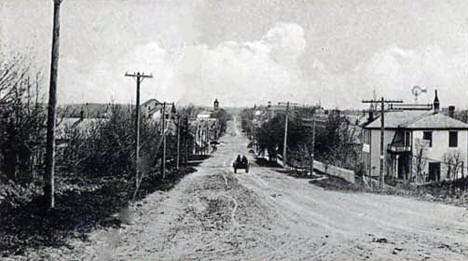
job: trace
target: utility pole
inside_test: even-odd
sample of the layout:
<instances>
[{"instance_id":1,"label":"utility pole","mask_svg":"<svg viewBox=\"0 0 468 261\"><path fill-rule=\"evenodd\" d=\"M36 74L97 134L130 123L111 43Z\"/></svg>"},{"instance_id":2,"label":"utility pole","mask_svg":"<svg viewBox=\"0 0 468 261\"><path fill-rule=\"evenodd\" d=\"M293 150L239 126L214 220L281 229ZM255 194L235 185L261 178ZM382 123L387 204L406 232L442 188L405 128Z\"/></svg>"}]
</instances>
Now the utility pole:
<instances>
[{"instance_id":1,"label":"utility pole","mask_svg":"<svg viewBox=\"0 0 468 261\"><path fill-rule=\"evenodd\" d=\"M385 128L384 124L385 124L384 118L385 110L385 104L399 103L403 103L403 101L399 100L385 100L382 96L380 100L372 99L374 100L363 100L362 103L380 104L381 116L381 126L380 130L381 134L380 147L380 176L379 185L381 189L383 189L384 181L384 173L385 155L384 144L385 132Z\"/></svg>"},{"instance_id":2,"label":"utility pole","mask_svg":"<svg viewBox=\"0 0 468 261\"><path fill-rule=\"evenodd\" d=\"M310 119L303 119L303 122L307 122L312 121L312 139L311 144L310 159L311 157L310 164L310 175L313 175L314 166L314 162L315 156L314 158L315 146L315 142L316 128L316 124L315 115Z\"/></svg>"},{"instance_id":3,"label":"utility pole","mask_svg":"<svg viewBox=\"0 0 468 261\"><path fill-rule=\"evenodd\" d=\"M56 117L57 95L57 77L58 71L59 49L60 21L60 5L63 0L54 0L53 32L52 42L51 61L49 96L48 106L47 127L47 133L45 165L46 165L45 174L44 197L47 208L52 209L55 207L54 192L54 181L55 159L55 137Z\"/></svg>"},{"instance_id":4,"label":"utility pole","mask_svg":"<svg viewBox=\"0 0 468 261\"><path fill-rule=\"evenodd\" d=\"M310 175L314 174L313 173L314 165L315 154L315 150L316 130L316 122L325 123L326 121L318 119L317 118L314 111L314 114L312 118L308 118L302 119L303 123L307 123L306 124L307 127L309 123L312 122L312 133L311 148L310 155L311 159L310 164Z\"/></svg>"},{"instance_id":5,"label":"utility pole","mask_svg":"<svg viewBox=\"0 0 468 261\"><path fill-rule=\"evenodd\" d=\"M178 115L177 118L177 153L176 164L176 168L179 169L180 165L180 115Z\"/></svg>"},{"instance_id":6,"label":"utility pole","mask_svg":"<svg viewBox=\"0 0 468 261\"><path fill-rule=\"evenodd\" d=\"M279 102L278 105L280 108L284 108L286 109L285 120L284 138L283 143L283 167L286 168L287 166L287 142L288 128L289 114L290 106L294 105L294 109L296 109L298 105L297 103L290 103L289 101L285 103L283 102ZM270 104L269 107L270 108L271 108Z\"/></svg>"},{"instance_id":7,"label":"utility pole","mask_svg":"<svg viewBox=\"0 0 468 261\"><path fill-rule=\"evenodd\" d=\"M385 123L384 118L385 113L384 103L385 101L383 97L381 99L381 131L380 150L380 179L379 184L381 189L383 189L384 179L384 167L385 161L384 138L385 133L384 124Z\"/></svg>"},{"instance_id":8,"label":"utility pole","mask_svg":"<svg viewBox=\"0 0 468 261\"><path fill-rule=\"evenodd\" d=\"M209 123L207 123L205 127L205 138L206 150L206 154L207 156L210 152L210 139L209 132L210 134L209 127Z\"/></svg>"},{"instance_id":9,"label":"utility pole","mask_svg":"<svg viewBox=\"0 0 468 261\"><path fill-rule=\"evenodd\" d=\"M166 176L166 126L165 122L166 118L166 106L169 105L174 105L174 103L163 102L163 107L162 112L163 110L162 117L162 122L163 148L162 168L163 176L163 180Z\"/></svg>"},{"instance_id":10,"label":"utility pole","mask_svg":"<svg viewBox=\"0 0 468 261\"><path fill-rule=\"evenodd\" d=\"M163 179L165 179L166 173L165 174L166 170L166 129L165 125L166 113L165 111L166 107L166 102L164 102L163 105L162 122L163 148L162 168Z\"/></svg>"},{"instance_id":11,"label":"utility pole","mask_svg":"<svg viewBox=\"0 0 468 261\"><path fill-rule=\"evenodd\" d=\"M138 189L139 185L139 142L140 136L139 138L140 124L139 112L140 108L140 85L144 78L152 78L152 75L146 75L143 73L137 72L139 73L128 74L130 73L124 73L126 74L123 76L135 78L136 82L136 97L135 130L135 167L136 189Z\"/></svg>"},{"instance_id":12,"label":"utility pole","mask_svg":"<svg viewBox=\"0 0 468 261\"><path fill-rule=\"evenodd\" d=\"M188 117L184 119L184 137L185 155L185 167L188 167L188 159L189 161L188 155L189 155L188 151L189 147L188 148L189 141L188 136L190 135L189 122L189 116L185 116Z\"/></svg>"},{"instance_id":13,"label":"utility pole","mask_svg":"<svg viewBox=\"0 0 468 261\"><path fill-rule=\"evenodd\" d=\"M289 102L287 102L286 108L285 123L284 136L283 153L283 164L286 169L287 163L287 136L288 126L289 108Z\"/></svg>"}]
</instances>

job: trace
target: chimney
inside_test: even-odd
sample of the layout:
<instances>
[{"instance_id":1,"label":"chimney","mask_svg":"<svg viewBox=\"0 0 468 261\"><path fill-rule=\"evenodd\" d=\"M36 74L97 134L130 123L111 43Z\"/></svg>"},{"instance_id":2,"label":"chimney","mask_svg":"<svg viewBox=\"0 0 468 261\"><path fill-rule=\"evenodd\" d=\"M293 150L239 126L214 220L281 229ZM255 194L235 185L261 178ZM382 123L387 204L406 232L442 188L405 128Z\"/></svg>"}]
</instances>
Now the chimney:
<instances>
[{"instance_id":1,"label":"chimney","mask_svg":"<svg viewBox=\"0 0 468 261\"><path fill-rule=\"evenodd\" d=\"M434 106L434 113L438 113L440 108L440 103L438 97L437 90L435 90L435 96L433 104Z\"/></svg>"},{"instance_id":2,"label":"chimney","mask_svg":"<svg viewBox=\"0 0 468 261\"><path fill-rule=\"evenodd\" d=\"M374 114L373 110L369 110L368 113L368 117L367 121L370 122L374 120Z\"/></svg>"},{"instance_id":3,"label":"chimney","mask_svg":"<svg viewBox=\"0 0 468 261\"><path fill-rule=\"evenodd\" d=\"M454 118L455 106L451 105L448 107L448 109L449 117Z\"/></svg>"}]
</instances>

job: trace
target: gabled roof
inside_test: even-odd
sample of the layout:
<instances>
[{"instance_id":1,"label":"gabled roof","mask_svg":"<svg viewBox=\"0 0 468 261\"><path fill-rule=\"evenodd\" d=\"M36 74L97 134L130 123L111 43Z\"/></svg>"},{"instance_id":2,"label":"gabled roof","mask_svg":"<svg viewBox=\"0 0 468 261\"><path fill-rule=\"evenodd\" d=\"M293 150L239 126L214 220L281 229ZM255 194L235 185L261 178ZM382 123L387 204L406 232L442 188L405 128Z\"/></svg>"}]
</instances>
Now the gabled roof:
<instances>
[{"instance_id":1,"label":"gabled roof","mask_svg":"<svg viewBox=\"0 0 468 261\"><path fill-rule=\"evenodd\" d=\"M394 129L398 128L413 129L461 129L468 130L468 124L464 123L460 121L447 116L440 113L415 111L402 111L398 112L386 112L385 114L384 123L385 129ZM380 117L379 117L373 121L363 128L370 129L380 129L381 125Z\"/></svg>"},{"instance_id":2,"label":"gabled roof","mask_svg":"<svg viewBox=\"0 0 468 261\"><path fill-rule=\"evenodd\" d=\"M147 106L149 104L162 104L161 102L156 99L152 98L146 101L142 104L139 106Z\"/></svg>"},{"instance_id":3,"label":"gabled roof","mask_svg":"<svg viewBox=\"0 0 468 261\"><path fill-rule=\"evenodd\" d=\"M468 124L458 120L442 114L438 113L432 115L421 118L415 121L410 124L408 124L407 128L414 129L468 129Z\"/></svg>"},{"instance_id":4,"label":"gabled roof","mask_svg":"<svg viewBox=\"0 0 468 261\"><path fill-rule=\"evenodd\" d=\"M96 126L101 123L108 121L108 119L98 118L85 118L83 119L75 117L73 118L65 118L61 119L56 129L56 135L57 139L66 139L67 137L67 129L74 129L78 130L81 134L86 135L88 135L92 127Z\"/></svg>"}]
</instances>

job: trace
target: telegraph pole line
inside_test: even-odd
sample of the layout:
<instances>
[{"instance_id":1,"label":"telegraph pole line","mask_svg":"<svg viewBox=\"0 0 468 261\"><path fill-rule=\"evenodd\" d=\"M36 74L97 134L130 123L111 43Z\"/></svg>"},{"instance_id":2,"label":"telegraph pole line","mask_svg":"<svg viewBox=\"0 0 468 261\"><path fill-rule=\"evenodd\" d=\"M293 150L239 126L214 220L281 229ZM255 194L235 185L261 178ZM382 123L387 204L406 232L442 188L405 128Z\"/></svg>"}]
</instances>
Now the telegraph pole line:
<instances>
[{"instance_id":1,"label":"telegraph pole line","mask_svg":"<svg viewBox=\"0 0 468 261\"><path fill-rule=\"evenodd\" d=\"M55 136L56 118L57 96L57 77L58 71L59 49L60 21L60 5L63 0L54 0L53 34L52 41L51 62L50 79L47 124L46 152L45 163L46 166L45 173L44 198L46 203L47 208L52 209L55 207L54 190L55 152Z\"/></svg>"},{"instance_id":2,"label":"telegraph pole line","mask_svg":"<svg viewBox=\"0 0 468 261\"><path fill-rule=\"evenodd\" d=\"M380 132L381 130L380 147L380 176L379 185L381 189L383 189L384 181L384 173L385 155L384 144L385 132L385 128L384 124L385 124L384 118L385 110L385 104L402 103L404 102L400 100L385 100L382 96L380 100L372 99L374 100L363 100L362 103L380 104L381 118L381 125Z\"/></svg>"},{"instance_id":3,"label":"telegraph pole line","mask_svg":"<svg viewBox=\"0 0 468 261\"><path fill-rule=\"evenodd\" d=\"M136 103L135 124L135 165L136 189L138 189L139 185L139 146L140 132L140 120L139 116L140 104L140 85L144 78L152 78L152 74L148 75L139 72L131 74L127 73L123 76L135 78L136 82Z\"/></svg>"}]
</instances>

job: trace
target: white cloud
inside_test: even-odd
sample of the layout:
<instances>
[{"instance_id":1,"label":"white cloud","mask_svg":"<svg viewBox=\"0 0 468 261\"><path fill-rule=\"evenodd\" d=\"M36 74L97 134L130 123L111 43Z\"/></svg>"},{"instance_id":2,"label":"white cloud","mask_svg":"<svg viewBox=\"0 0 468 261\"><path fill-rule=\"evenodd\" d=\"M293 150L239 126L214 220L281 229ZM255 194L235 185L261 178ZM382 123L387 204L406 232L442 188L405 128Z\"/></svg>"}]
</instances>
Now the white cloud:
<instances>
[{"instance_id":1,"label":"white cloud","mask_svg":"<svg viewBox=\"0 0 468 261\"><path fill-rule=\"evenodd\" d=\"M223 42L213 48L209 48L205 45L189 45L182 48L167 50L160 47L155 41L144 45L138 46L119 60L112 63L101 61L94 65L93 73L84 84L85 89L95 91L85 94L87 100L100 100L109 101L111 97L118 102L134 100L134 82L129 79L123 77L124 72L136 72L140 71L153 74L153 79L148 79L143 82L141 88L142 100L153 98L184 103L192 103L209 105L216 97L225 105L249 105L289 99L294 100L303 98L305 91L304 86L297 63L297 59L302 53L305 47L304 33L300 25L280 23L267 32L261 39L251 42L241 42L231 41Z\"/></svg>"},{"instance_id":2,"label":"white cloud","mask_svg":"<svg viewBox=\"0 0 468 261\"><path fill-rule=\"evenodd\" d=\"M415 85L426 87L430 93L420 97L420 102L432 102L433 90L438 88L442 105L454 104L458 106L465 104L465 98L468 92L462 84L468 80L467 71L468 65L465 58L447 54L437 45L431 45L421 50L405 49L393 44L386 47L362 60L345 72L333 72L327 68L327 64L315 57L308 57L312 65L304 78L297 61L303 55L306 44L302 28L296 24L278 23L257 40L248 42L226 41L212 47L203 44L189 45L174 49L164 49L156 42L138 46L116 61L99 61L94 64L91 75L81 75L79 79L86 79L81 85L85 89L68 90L65 94L75 101L83 97L83 101L96 102L108 102L111 98L118 102L135 101L135 84L133 80L122 76L126 72L140 71L153 74L153 79L146 79L141 85L142 100L154 98L186 104L190 103L210 105L215 98L219 99L222 105L241 105L264 104L268 101L291 101L312 104L320 100L324 106L347 108L362 107L361 100L371 98L373 90L380 96L412 102L411 87ZM70 61L66 67L68 71L72 70L77 61Z\"/></svg>"}]
</instances>

